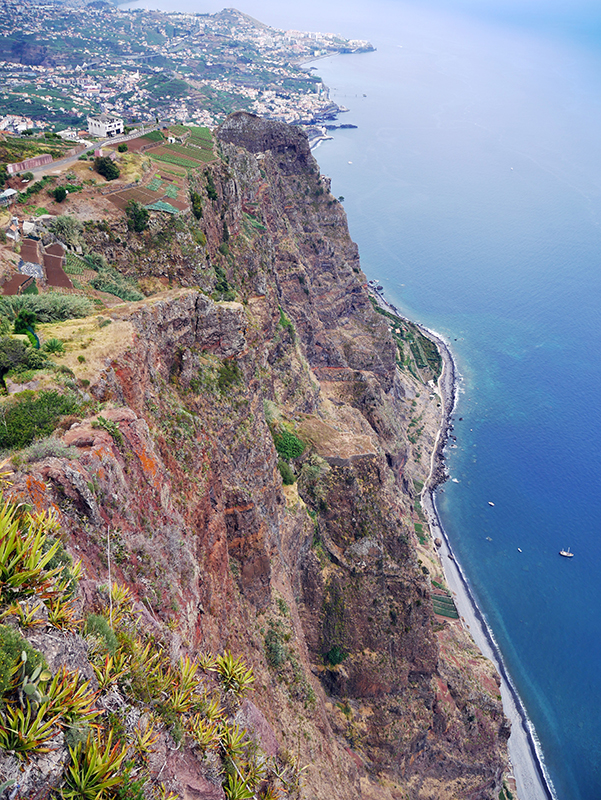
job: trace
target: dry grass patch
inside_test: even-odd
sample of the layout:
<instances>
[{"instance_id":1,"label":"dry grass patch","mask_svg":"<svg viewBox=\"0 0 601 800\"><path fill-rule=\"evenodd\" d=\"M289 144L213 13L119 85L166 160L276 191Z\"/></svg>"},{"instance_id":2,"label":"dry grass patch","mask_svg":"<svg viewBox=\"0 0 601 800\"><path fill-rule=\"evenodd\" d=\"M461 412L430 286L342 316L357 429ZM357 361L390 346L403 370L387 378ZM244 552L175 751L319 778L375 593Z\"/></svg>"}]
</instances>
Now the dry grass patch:
<instances>
[{"instance_id":1,"label":"dry grass patch","mask_svg":"<svg viewBox=\"0 0 601 800\"><path fill-rule=\"evenodd\" d=\"M122 320L110 321L99 315L86 318L47 324L39 326L39 332L44 341L54 338L60 339L64 344L66 353L54 357L56 361L72 370L79 379L92 381L106 366L106 358L113 360L133 345L134 337L134 328L130 321Z\"/></svg>"},{"instance_id":2,"label":"dry grass patch","mask_svg":"<svg viewBox=\"0 0 601 800\"><path fill-rule=\"evenodd\" d=\"M306 506L299 494L296 481L293 485L283 485L282 489L286 500L286 507L290 509L296 509L300 506L304 508Z\"/></svg>"},{"instance_id":3,"label":"dry grass patch","mask_svg":"<svg viewBox=\"0 0 601 800\"><path fill-rule=\"evenodd\" d=\"M348 459L354 456L371 455L377 455L377 448L372 438L364 434L357 434L349 430L340 430L315 416L307 416L298 427L299 434L302 440L310 442L314 447L318 454L324 458L335 458Z\"/></svg>"}]
</instances>

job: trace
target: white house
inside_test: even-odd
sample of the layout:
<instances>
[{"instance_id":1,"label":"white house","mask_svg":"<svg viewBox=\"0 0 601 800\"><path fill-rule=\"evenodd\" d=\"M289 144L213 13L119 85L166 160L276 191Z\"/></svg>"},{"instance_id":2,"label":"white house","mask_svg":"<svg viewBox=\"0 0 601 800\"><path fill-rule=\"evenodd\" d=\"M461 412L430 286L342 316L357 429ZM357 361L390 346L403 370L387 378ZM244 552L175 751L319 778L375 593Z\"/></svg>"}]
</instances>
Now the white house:
<instances>
[{"instance_id":1,"label":"white house","mask_svg":"<svg viewBox=\"0 0 601 800\"><path fill-rule=\"evenodd\" d=\"M103 113L97 116L87 116L88 131L91 135L102 138L112 137L124 133L124 123L123 119L111 114Z\"/></svg>"},{"instance_id":2,"label":"white house","mask_svg":"<svg viewBox=\"0 0 601 800\"><path fill-rule=\"evenodd\" d=\"M14 189L10 188L5 190L0 193L0 206L9 206L17 200L18 192Z\"/></svg>"}]
</instances>

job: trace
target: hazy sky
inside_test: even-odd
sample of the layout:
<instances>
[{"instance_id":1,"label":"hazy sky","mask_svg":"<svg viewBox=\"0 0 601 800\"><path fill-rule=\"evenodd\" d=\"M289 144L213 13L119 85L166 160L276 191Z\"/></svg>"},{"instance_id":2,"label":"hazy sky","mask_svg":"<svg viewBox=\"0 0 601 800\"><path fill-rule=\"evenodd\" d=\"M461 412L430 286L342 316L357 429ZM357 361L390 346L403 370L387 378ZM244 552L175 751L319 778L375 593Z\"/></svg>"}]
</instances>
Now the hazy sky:
<instances>
[{"instance_id":1,"label":"hazy sky","mask_svg":"<svg viewBox=\"0 0 601 800\"><path fill-rule=\"evenodd\" d=\"M554 37L571 38L583 43L597 45L601 38L601 2L597 0L507 0L422 0L418 3L409 0L308 0L291 4L283 3L279 0L139 0L142 6L166 10L183 10L214 13L225 7L235 7L275 27L325 31L339 33L346 37L369 38L371 29L382 28L382 20L388 17L398 19L403 10L421 15L431 9L435 17L443 18L448 16L472 18L483 22L549 33Z\"/></svg>"}]
</instances>

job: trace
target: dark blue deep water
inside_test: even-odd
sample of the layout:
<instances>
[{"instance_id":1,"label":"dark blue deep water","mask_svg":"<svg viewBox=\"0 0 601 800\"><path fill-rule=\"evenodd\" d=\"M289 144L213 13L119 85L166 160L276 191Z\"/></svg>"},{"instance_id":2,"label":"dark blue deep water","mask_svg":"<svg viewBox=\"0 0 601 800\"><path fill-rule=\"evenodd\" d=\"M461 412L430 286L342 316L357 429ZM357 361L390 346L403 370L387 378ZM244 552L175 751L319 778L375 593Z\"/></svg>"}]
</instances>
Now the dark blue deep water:
<instances>
[{"instance_id":1,"label":"dark blue deep water","mask_svg":"<svg viewBox=\"0 0 601 800\"><path fill-rule=\"evenodd\" d=\"M330 31L373 41L376 53L327 59L314 64L336 100L351 110L340 119L360 127L338 132L315 152L324 173L332 176L334 194L344 196L351 234L359 245L366 274L383 282L389 299L410 315L444 334L451 342L463 379L455 426L459 446L447 453L452 478L437 501L445 525L536 729L559 800L601 799L601 202L601 11L598 3L525 0L441 0L413 5L392 0L342 3L312 0L292 7L272 0L250 0L239 8L277 27ZM160 0L152 5L198 11L216 11L219 4L200 5L194 0ZM576 554L570 561L557 552L568 545Z\"/></svg>"}]
</instances>

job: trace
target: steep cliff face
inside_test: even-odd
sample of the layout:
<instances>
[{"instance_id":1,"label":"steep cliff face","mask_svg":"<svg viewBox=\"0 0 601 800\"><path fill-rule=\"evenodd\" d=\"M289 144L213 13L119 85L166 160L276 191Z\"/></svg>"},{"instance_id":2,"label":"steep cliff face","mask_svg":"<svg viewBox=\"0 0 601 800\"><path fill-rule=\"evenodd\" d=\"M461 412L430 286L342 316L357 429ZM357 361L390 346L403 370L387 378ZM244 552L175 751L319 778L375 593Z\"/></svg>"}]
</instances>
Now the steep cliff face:
<instances>
[{"instance_id":1,"label":"steep cliff face","mask_svg":"<svg viewBox=\"0 0 601 800\"><path fill-rule=\"evenodd\" d=\"M172 655L229 649L246 657L258 676L252 705L245 708L265 750L302 766L299 796L317 798L497 798L507 764L505 745L508 733L493 668L478 654L462 626L434 615L431 577L441 577L419 518L418 489L429 476L431 452L442 412L441 398L408 370L402 370L389 322L373 309L343 211L319 172L302 131L239 113L224 123L217 134L222 160L194 178L193 188L203 197L203 217L189 220L177 237L190 260L180 259L170 276L175 287L145 301L116 307L109 314L121 337L113 353L86 372L86 391L103 406L99 417L71 420L61 438L77 450L77 459L45 458L12 475L12 494L40 509L56 507L69 551L83 560L82 604L90 612L97 603L96 587L107 580L108 546L112 555L112 578L132 588L145 621L167 644ZM162 774L183 798L220 796L202 762L183 749ZM282 447L283 440L306 445L302 454ZM153 275L149 261L125 268ZM296 472L297 483L282 485L286 470ZM165 278L165 264L155 260L155 276ZM236 301L216 301L207 295L236 297Z\"/></svg>"}]
</instances>

